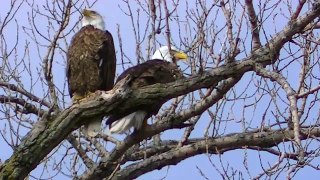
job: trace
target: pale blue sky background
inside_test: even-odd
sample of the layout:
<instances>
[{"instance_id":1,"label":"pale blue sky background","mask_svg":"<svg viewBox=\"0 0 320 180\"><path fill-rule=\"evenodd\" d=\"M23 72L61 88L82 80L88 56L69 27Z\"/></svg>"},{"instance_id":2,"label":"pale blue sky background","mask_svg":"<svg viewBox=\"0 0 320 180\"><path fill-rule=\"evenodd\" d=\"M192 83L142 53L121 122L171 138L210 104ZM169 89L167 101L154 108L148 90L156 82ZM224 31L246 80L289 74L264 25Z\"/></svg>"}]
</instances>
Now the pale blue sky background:
<instances>
[{"instance_id":1,"label":"pale blue sky background","mask_svg":"<svg viewBox=\"0 0 320 180\"><path fill-rule=\"evenodd\" d=\"M221 179L214 168L210 163L208 158L210 157L212 162L218 167L221 167L220 163L227 167L235 169L245 173L246 171L243 167L245 152L244 150L235 150L223 154L220 162L219 155L208 156L206 155L199 155L181 162L176 166L166 167L160 170L156 170L141 177L138 179L160 179L164 177L167 179L204 179L197 168L201 169L205 176L210 179ZM135 57L135 45L130 18L123 13L118 4L126 10L122 1L108 0L104 1L99 1L92 9L96 10L104 16L106 23L106 28L113 34L116 50L119 50L117 32L117 25L120 24L121 35L123 42L123 49L128 57ZM23 31L23 26L28 27L28 19L26 14L30 9L25 3L21 8L26 10L20 10L15 17L19 25L19 42L25 42L25 39L29 39ZM63 87L65 75L65 60L58 57L55 61L54 79L59 87ZM258 152L248 150L249 154L248 158L249 170L252 176L256 176L261 170ZM13 23L6 27L5 31L9 46L13 47L16 36L15 24ZM295 178L296 179L306 178L311 179L317 179L318 173L310 168L306 168L306 170L299 172ZM32 69L34 69L33 73L36 77L37 69L41 68L41 61L37 53L33 53L29 55L32 60ZM2 161L10 157L12 151L5 143L1 143L0 157ZM259 152L262 157L263 163L272 165L277 161L277 157L268 154L263 152ZM202 137L207 123L201 120L197 125L198 131L192 134L192 137ZM173 137L180 137L184 130L170 130L163 135L164 139L169 139ZM2 20L9 6L9 1L2 1L0 9L0 19ZM229 124L227 132L241 132L241 127L237 124ZM277 22L277 27L270 26L272 32L275 27L278 31L284 26L286 21L280 18ZM37 23L45 28L48 24L45 18L38 18ZM36 86L40 89L33 89L31 90L39 96L43 98L44 94L40 86ZM18 54L22 54L24 50L25 44L21 43L17 51ZM31 173L36 176L42 172L42 168L38 168ZM179 40L178 35L176 31L171 31L174 40ZM185 16L185 11L179 9L179 14L182 20ZM161 43L166 43L164 36L160 35L158 39ZM118 65L116 74L120 74L123 70L122 66ZM249 73L241 80L244 82L251 79ZM65 176L59 175L52 179L69 179ZM56 156L62 156L65 148L61 148ZM243 89L246 83L238 85L238 89ZM135 10L135 2L131 1L132 9ZM78 17L76 14L71 21L74 22ZM36 49L31 43L28 48L32 49ZM242 107L244 103L239 102L236 104ZM247 174L243 174L244 179L249 178ZM285 174L279 177L279 179L285 179ZM43 56L46 52L42 50L40 56ZM26 83L30 85L32 82L26 79ZM146 20L140 22L143 27ZM237 119L237 115L241 115L242 111L233 118ZM41 9L41 1L37 2ZM68 38L70 38L75 33L71 33ZM257 110L263 112L263 108ZM246 112L249 116L252 112ZM52 175L52 172L44 172ZM182 7L185 5L181 1ZM170 27L174 29L174 24ZM118 52L118 62L120 62ZM204 114L204 118L209 117ZM4 140L0 137L0 142ZM225 23L222 19L221 24ZM272 24L272 21L266 23ZM1 127L4 124L0 122ZM239 179L243 176L239 175ZM69 170L63 169L67 172Z\"/></svg>"}]
</instances>

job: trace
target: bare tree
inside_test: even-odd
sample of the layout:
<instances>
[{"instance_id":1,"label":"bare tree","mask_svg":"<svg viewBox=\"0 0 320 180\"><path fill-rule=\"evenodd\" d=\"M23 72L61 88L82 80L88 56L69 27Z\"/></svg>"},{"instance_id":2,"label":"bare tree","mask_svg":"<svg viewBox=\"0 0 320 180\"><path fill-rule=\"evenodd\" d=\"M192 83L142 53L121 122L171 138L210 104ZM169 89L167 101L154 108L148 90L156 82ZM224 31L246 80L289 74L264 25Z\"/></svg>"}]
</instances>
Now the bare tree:
<instances>
[{"instance_id":1,"label":"bare tree","mask_svg":"<svg viewBox=\"0 0 320 180\"><path fill-rule=\"evenodd\" d=\"M186 51L189 56L189 63L179 65L185 74L184 78L168 84L156 84L136 90L130 89L127 85L130 80L130 76L116 84L113 90L106 92L98 92L78 103L71 104L66 91L67 87L64 74L66 51L71 38L78 30L80 11L86 7L94 8L105 1L60 0L41 3L30 0L12 0L0 17L0 112L1 158L0 179L51 178L58 176L77 179L133 179L157 169L177 164L186 159L202 154L208 159L211 167L205 168L197 167L199 175L208 180L208 171L214 171L215 177L230 179L237 178L252 179L269 178L285 178L290 179L300 173L319 172L319 141L320 133L319 122L320 56L318 48L320 4L316 1L308 0L292 1L270 0L266 1L238 0L191 1L183 0L125 0L119 1L118 11L132 24L123 23L113 24L118 29L113 34L116 44L119 74L122 70L148 60L155 49L161 45L175 46ZM168 100L157 115L149 120L149 126L143 130L123 136L111 136L105 133L96 138L90 138L81 133L81 126L95 117L123 111L137 105L147 105L160 100ZM226 152L232 153L237 161L225 161ZM21 23L22 18L26 18L26 24ZM127 44L129 38L135 42ZM101 12L107 17L109 12Z\"/></svg>"}]
</instances>

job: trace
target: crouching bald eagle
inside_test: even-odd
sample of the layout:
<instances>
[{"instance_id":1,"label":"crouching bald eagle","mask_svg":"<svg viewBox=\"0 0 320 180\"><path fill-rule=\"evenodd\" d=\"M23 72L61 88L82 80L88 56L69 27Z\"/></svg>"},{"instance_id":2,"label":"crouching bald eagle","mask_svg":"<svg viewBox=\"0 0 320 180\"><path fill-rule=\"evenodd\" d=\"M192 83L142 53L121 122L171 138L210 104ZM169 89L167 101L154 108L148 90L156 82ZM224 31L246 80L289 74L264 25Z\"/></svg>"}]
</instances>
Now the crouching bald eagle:
<instances>
[{"instance_id":1,"label":"crouching bald eagle","mask_svg":"<svg viewBox=\"0 0 320 180\"><path fill-rule=\"evenodd\" d=\"M82 13L83 16L82 21L82 28L73 37L67 53L67 76L69 89L69 93L74 103L75 102L98 90L109 90L113 87L114 83L116 64L116 58L114 44L112 36L109 32L105 30L105 24L101 15L94 11L85 9ZM86 134L92 137L97 135L100 132L102 117L93 119L85 125Z\"/></svg>"},{"instance_id":2,"label":"crouching bald eagle","mask_svg":"<svg viewBox=\"0 0 320 180\"><path fill-rule=\"evenodd\" d=\"M133 89L158 83L167 83L175 81L177 78L181 78L183 77L182 73L174 62L175 62L181 59L187 59L187 55L185 53L178 51L178 49L174 47L171 47L171 53L167 46L162 46L156 51L152 57L152 59L138 65L130 68L125 71L118 77L117 82L124 78L130 74L132 79L129 85ZM158 112L161 107L165 102L156 102L151 106L145 107L134 107L131 112L127 112L123 114L114 114L110 115L106 123L109 127L110 133L119 133L121 134L127 131L133 126L136 130L142 129L141 128L148 118L158 113Z\"/></svg>"}]
</instances>

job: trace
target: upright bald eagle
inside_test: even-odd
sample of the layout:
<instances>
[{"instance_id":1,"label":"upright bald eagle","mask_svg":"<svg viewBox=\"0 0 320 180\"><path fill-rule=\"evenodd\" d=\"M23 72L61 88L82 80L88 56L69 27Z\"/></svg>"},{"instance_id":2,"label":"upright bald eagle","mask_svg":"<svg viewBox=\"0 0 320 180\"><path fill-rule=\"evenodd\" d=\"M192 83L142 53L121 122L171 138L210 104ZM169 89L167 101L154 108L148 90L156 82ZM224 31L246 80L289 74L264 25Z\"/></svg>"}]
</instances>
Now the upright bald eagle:
<instances>
[{"instance_id":1,"label":"upright bald eagle","mask_svg":"<svg viewBox=\"0 0 320 180\"><path fill-rule=\"evenodd\" d=\"M114 84L116 64L116 57L113 39L111 33L105 30L105 24L101 15L94 11L85 9L82 13L83 16L82 21L82 28L73 37L67 53L67 76L69 89L69 93L73 101L76 102L89 94L99 90L110 90ZM85 127L86 133L90 136L96 136L100 131L102 117L96 119L92 119Z\"/></svg>"},{"instance_id":2,"label":"upright bald eagle","mask_svg":"<svg viewBox=\"0 0 320 180\"><path fill-rule=\"evenodd\" d=\"M140 87L146 86L158 83L167 83L172 82L179 78L183 77L182 72L178 68L175 62L181 59L187 59L187 55L185 53L178 51L178 49L172 46L170 52L168 46L162 46L156 51L152 57L152 59L138 65L130 68L125 71L118 77L117 82L124 78L130 74L132 79L129 84L132 89L137 89ZM157 114L162 105L166 102L156 102L151 106L134 107L131 112L127 112L123 114L116 114L110 115L106 123L109 127L111 133L123 133L127 131L133 126L138 131L142 126L144 121L146 122L147 119L153 115Z\"/></svg>"}]
</instances>

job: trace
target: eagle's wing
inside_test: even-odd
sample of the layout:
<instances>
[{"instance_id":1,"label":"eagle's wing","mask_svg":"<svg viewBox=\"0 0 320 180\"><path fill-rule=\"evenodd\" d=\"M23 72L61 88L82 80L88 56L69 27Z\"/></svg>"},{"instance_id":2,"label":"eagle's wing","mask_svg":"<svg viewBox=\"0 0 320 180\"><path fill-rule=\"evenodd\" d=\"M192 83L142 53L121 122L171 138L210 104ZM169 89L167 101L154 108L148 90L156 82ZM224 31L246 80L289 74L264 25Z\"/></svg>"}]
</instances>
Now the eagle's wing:
<instances>
[{"instance_id":1,"label":"eagle's wing","mask_svg":"<svg viewBox=\"0 0 320 180\"><path fill-rule=\"evenodd\" d=\"M181 71L178 69L177 65L172 63L161 60L149 60L145 62L129 68L125 71L118 77L117 82L118 82L129 75L131 76L131 88L137 88L141 87L158 83L166 83L171 82L178 78L180 78L183 76Z\"/></svg>"},{"instance_id":2,"label":"eagle's wing","mask_svg":"<svg viewBox=\"0 0 320 180\"><path fill-rule=\"evenodd\" d=\"M113 38L110 32L106 30L105 35L105 40L103 46L103 48L101 48L101 56L103 60L101 64L101 68L103 83L102 82L103 90L109 90L113 88L114 83L116 68L116 56Z\"/></svg>"},{"instance_id":3,"label":"eagle's wing","mask_svg":"<svg viewBox=\"0 0 320 180\"><path fill-rule=\"evenodd\" d=\"M172 82L179 78L183 77L182 73L179 69L176 64L168 62L161 60L148 60L148 61L130 68L125 71L118 77L117 82L126 77L131 75L131 80L128 85L133 89L137 89L137 88L158 83L167 83ZM145 118L148 118L158 112L164 102L158 102L150 106L142 106L144 107L138 106L134 107L128 111L124 112L120 112L121 108L117 114L110 115L106 123L108 125L136 111L140 110L144 110L148 112Z\"/></svg>"}]
</instances>

